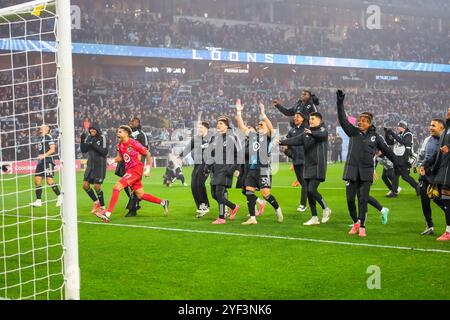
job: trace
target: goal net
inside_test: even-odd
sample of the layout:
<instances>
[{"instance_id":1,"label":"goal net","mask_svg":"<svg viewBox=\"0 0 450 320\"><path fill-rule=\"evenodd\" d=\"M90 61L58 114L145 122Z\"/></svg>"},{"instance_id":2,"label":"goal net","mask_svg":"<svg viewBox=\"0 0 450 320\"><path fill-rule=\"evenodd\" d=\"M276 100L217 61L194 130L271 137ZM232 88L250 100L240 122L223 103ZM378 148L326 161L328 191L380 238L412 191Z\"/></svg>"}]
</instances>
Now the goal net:
<instances>
[{"instance_id":1,"label":"goal net","mask_svg":"<svg viewBox=\"0 0 450 320\"><path fill-rule=\"evenodd\" d=\"M1 167L0 182L0 299L78 299L79 278L78 271L75 176L74 170L73 109L70 37L70 1L45 1L39 0L0 9L0 163Z\"/></svg>"}]
</instances>

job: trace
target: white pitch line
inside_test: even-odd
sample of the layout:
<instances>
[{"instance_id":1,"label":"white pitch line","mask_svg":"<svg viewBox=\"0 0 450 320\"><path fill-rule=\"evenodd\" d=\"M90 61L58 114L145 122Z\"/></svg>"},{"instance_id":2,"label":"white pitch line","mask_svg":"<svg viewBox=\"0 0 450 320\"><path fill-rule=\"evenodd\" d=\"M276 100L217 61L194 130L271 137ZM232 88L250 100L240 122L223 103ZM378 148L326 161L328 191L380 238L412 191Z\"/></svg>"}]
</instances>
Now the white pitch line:
<instances>
[{"instance_id":1,"label":"white pitch line","mask_svg":"<svg viewBox=\"0 0 450 320\"><path fill-rule=\"evenodd\" d=\"M122 227L146 229L166 231L170 231L190 233L208 234L230 236L261 238L269 239L290 240L311 242L344 245L365 247L378 248L402 250L407 250L425 252L445 253L450 254L450 250L432 249L408 247L399 246L383 245L338 241L303 238L281 236L254 234L247 234L226 232L199 230L186 229L174 228L160 227L136 225L107 223L107 224L98 222L82 221L77 221L82 224L103 225L108 225L118 227Z\"/></svg>"}]
</instances>

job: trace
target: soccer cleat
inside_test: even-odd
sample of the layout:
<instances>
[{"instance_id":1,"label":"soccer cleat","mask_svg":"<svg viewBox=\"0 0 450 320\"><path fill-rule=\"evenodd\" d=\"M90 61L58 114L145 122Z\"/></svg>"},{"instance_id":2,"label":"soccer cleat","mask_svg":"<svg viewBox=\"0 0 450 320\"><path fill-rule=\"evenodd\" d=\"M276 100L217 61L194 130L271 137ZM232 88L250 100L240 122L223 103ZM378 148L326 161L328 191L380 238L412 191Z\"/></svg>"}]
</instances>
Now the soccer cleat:
<instances>
[{"instance_id":1,"label":"soccer cleat","mask_svg":"<svg viewBox=\"0 0 450 320\"><path fill-rule=\"evenodd\" d=\"M280 206L276 211L276 215L277 221L278 223L282 223L284 219L283 214Z\"/></svg>"},{"instance_id":2,"label":"soccer cleat","mask_svg":"<svg viewBox=\"0 0 450 320\"><path fill-rule=\"evenodd\" d=\"M105 209L101 209L97 212L93 214L95 215L99 218L105 223L110 222L111 219L109 218L107 214L108 213Z\"/></svg>"},{"instance_id":3,"label":"soccer cleat","mask_svg":"<svg viewBox=\"0 0 450 320\"><path fill-rule=\"evenodd\" d=\"M264 211L266 205L266 201L261 202L263 203L259 203L259 207L258 210L257 210L255 215L258 216L262 215Z\"/></svg>"},{"instance_id":4,"label":"soccer cleat","mask_svg":"<svg viewBox=\"0 0 450 320\"><path fill-rule=\"evenodd\" d=\"M255 219L251 219L251 218L246 221L241 224L243 225L255 225L257 224L257 220Z\"/></svg>"},{"instance_id":5,"label":"soccer cleat","mask_svg":"<svg viewBox=\"0 0 450 320\"><path fill-rule=\"evenodd\" d=\"M297 180L293 182L292 186L294 187L298 187L300 184L298 180Z\"/></svg>"},{"instance_id":6,"label":"soccer cleat","mask_svg":"<svg viewBox=\"0 0 450 320\"><path fill-rule=\"evenodd\" d=\"M58 195L56 203L56 207L60 207L62 205L62 201L63 201L62 195Z\"/></svg>"},{"instance_id":7,"label":"soccer cleat","mask_svg":"<svg viewBox=\"0 0 450 320\"><path fill-rule=\"evenodd\" d=\"M402 190L403 189L399 186L397 190L397 194L399 194Z\"/></svg>"},{"instance_id":8,"label":"soccer cleat","mask_svg":"<svg viewBox=\"0 0 450 320\"><path fill-rule=\"evenodd\" d=\"M391 191L385 196L389 198L394 198L398 197L398 193L395 193Z\"/></svg>"},{"instance_id":9,"label":"soccer cleat","mask_svg":"<svg viewBox=\"0 0 450 320\"><path fill-rule=\"evenodd\" d=\"M307 222L303 223L303 225L308 226L315 225L319 225L320 223L318 217L314 217L316 216L313 217L309 220Z\"/></svg>"},{"instance_id":10,"label":"soccer cleat","mask_svg":"<svg viewBox=\"0 0 450 320\"><path fill-rule=\"evenodd\" d=\"M91 213L94 213L99 210L101 206L100 207L100 203L99 201L95 201L93 204L93 209L92 207Z\"/></svg>"},{"instance_id":11,"label":"soccer cleat","mask_svg":"<svg viewBox=\"0 0 450 320\"><path fill-rule=\"evenodd\" d=\"M42 207L42 203L41 199L38 199L34 202L29 204L32 206L35 207Z\"/></svg>"},{"instance_id":12,"label":"soccer cleat","mask_svg":"<svg viewBox=\"0 0 450 320\"><path fill-rule=\"evenodd\" d=\"M383 207L381 211L381 222L383 225L387 224L388 220L389 209Z\"/></svg>"},{"instance_id":13,"label":"soccer cleat","mask_svg":"<svg viewBox=\"0 0 450 320\"><path fill-rule=\"evenodd\" d=\"M209 209L205 204L201 204L199 210L197 210L197 214L196 216L197 218L201 218L202 217L208 213L209 213L210 210Z\"/></svg>"},{"instance_id":14,"label":"soccer cleat","mask_svg":"<svg viewBox=\"0 0 450 320\"><path fill-rule=\"evenodd\" d=\"M303 205L300 205L297 209L297 211L301 212L305 212L307 209L307 207Z\"/></svg>"},{"instance_id":15,"label":"soccer cleat","mask_svg":"<svg viewBox=\"0 0 450 320\"><path fill-rule=\"evenodd\" d=\"M450 241L450 232L445 232L443 235L436 239L436 240L441 241Z\"/></svg>"},{"instance_id":16,"label":"soccer cleat","mask_svg":"<svg viewBox=\"0 0 450 320\"><path fill-rule=\"evenodd\" d=\"M211 223L216 225L219 224L225 224L226 222L226 220L221 218L219 218L217 219Z\"/></svg>"},{"instance_id":17,"label":"soccer cleat","mask_svg":"<svg viewBox=\"0 0 450 320\"><path fill-rule=\"evenodd\" d=\"M164 202L163 206L164 210L164 216L168 216L169 212L169 200L163 200Z\"/></svg>"},{"instance_id":18,"label":"soccer cleat","mask_svg":"<svg viewBox=\"0 0 450 320\"><path fill-rule=\"evenodd\" d=\"M428 227L420 234L423 235L434 235L434 228L432 227Z\"/></svg>"},{"instance_id":19,"label":"soccer cleat","mask_svg":"<svg viewBox=\"0 0 450 320\"><path fill-rule=\"evenodd\" d=\"M135 217L137 214L138 213L134 210L130 210L125 216L126 217Z\"/></svg>"},{"instance_id":20,"label":"soccer cleat","mask_svg":"<svg viewBox=\"0 0 450 320\"><path fill-rule=\"evenodd\" d=\"M184 188L185 187L189 185L187 183L183 183Z\"/></svg>"},{"instance_id":21,"label":"soccer cleat","mask_svg":"<svg viewBox=\"0 0 450 320\"><path fill-rule=\"evenodd\" d=\"M351 235L358 233L360 228L360 224L358 223L354 223L351 230L349 232L350 236Z\"/></svg>"},{"instance_id":22,"label":"soccer cleat","mask_svg":"<svg viewBox=\"0 0 450 320\"><path fill-rule=\"evenodd\" d=\"M359 230L359 237L366 237L366 233L365 228L361 227Z\"/></svg>"},{"instance_id":23,"label":"soccer cleat","mask_svg":"<svg viewBox=\"0 0 450 320\"><path fill-rule=\"evenodd\" d=\"M229 219L232 220L234 219L236 215L239 208L239 205L236 205L235 207L231 212Z\"/></svg>"},{"instance_id":24,"label":"soccer cleat","mask_svg":"<svg viewBox=\"0 0 450 320\"><path fill-rule=\"evenodd\" d=\"M326 207L323 211L322 223L325 223L329 221L331 213L332 213L331 209L327 208Z\"/></svg>"}]
</instances>

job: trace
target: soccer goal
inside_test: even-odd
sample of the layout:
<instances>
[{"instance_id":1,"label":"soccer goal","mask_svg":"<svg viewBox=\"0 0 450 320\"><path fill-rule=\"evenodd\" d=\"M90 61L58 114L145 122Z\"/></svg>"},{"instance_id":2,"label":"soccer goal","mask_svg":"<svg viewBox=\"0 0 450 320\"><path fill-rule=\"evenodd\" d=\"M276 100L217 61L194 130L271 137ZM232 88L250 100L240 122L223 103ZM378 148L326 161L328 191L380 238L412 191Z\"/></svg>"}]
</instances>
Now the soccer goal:
<instances>
[{"instance_id":1,"label":"soccer goal","mask_svg":"<svg viewBox=\"0 0 450 320\"><path fill-rule=\"evenodd\" d=\"M75 158L71 36L70 0L37 0L0 9L0 163L1 167L0 182L0 299L79 299L79 282Z\"/></svg>"}]
</instances>

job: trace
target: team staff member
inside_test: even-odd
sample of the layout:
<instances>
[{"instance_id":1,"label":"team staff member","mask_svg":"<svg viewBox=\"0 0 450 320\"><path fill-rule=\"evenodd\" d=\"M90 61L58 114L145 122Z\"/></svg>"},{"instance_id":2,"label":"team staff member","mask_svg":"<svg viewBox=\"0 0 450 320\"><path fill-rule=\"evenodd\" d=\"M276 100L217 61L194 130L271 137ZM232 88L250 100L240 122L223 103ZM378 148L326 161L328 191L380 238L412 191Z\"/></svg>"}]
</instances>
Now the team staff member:
<instances>
[{"instance_id":1,"label":"team staff member","mask_svg":"<svg viewBox=\"0 0 450 320\"><path fill-rule=\"evenodd\" d=\"M439 143L439 152L437 153L437 157L432 170L433 179L433 183L437 184L439 187L441 198L445 209L446 229L443 235L436 239L442 241L450 241L450 152L449 154L450 146L450 108L448 108L447 113L446 119L445 132L441 136Z\"/></svg>"},{"instance_id":2,"label":"team staff member","mask_svg":"<svg viewBox=\"0 0 450 320\"><path fill-rule=\"evenodd\" d=\"M320 204L323 209L322 223L328 222L331 212L322 196L317 190L320 183L325 181L327 165L327 155L328 133L326 128L322 121L322 115L316 112L310 113L309 124L309 129L305 129L303 134L286 140L279 141L279 145L303 145L305 154L305 164L303 170L303 176L305 180L305 184L307 191L308 199L311 210L312 218L308 221L303 225L316 225L320 224L317 214L316 205L316 201Z\"/></svg>"},{"instance_id":3,"label":"team staff member","mask_svg":"<svg viewBox=\"0 0 450 320\"><path fill-rule=\"evenodd\" d=\"M391 129L385 129L386 135L386 142L391 145L393 145L393 151L397 158L399 165L396 170L394 178L392 182L392 187L394 194L391 196L395 197L397 195L399 186L399 181L400 175L403 180L407 182L413 187L416 192L417 196L419 196L420 192L418 184L410 175L410 168L409 159L412 154L413 138L412 132L408 128L406 121L399 121L397 129L398 133L396 133Z\"/></svg>"},{"instance_id":4,"label":"team staff member","mask_svg":"<svg viewBox=\"0 0 450 320\"><path fill-rule=\"evenodd\" d=\"M53 191L57 196L56 206L59 207L62 203L62 197L60 193L60 189L53 180L55 163L54 162L54 157L56 150L56 145L54 140L50 134L50 127L47 125L42 125L39 130L41 139L37 146L39 152L37 165L35 169L35 187L36 201L30 204L31 206L38 207L42 207L42 179L45 178L47 184L51 187Z\"/></svg>"},{"instance_id":5,"label":"team staff member","mask_svg":"<svg viewBox=\"0 0 450 320\"><path fill-rule=\"evenodd\" d=\"M178 155L179 162L190 153L194 161L194 167L191 176L191 190L197 210L197 218L202 217L210 211L210 205L205 184L208 177L209 176L204 174L205 164L205 160L204 151L208 148L211 138L211 134L209 134L210 124L203 121L198 124L197 129L197 133L191 139L190 143L188 143L182 153Z\"/></svg>"},{"instance_id":6,"label":"team staff member","mask_svg":"<svg viewBox=\"0 0 450 320\"><path fill-rule=\"evenodd\" d=\"M432 218L432 213L430 203L430 199L427 193L428 187L431 182L431 169L435 159L439 150L439 140L445 128L445 123L440 119L433 119L430 124L429 130L431 135L425 139L420 150L419 155L418 167L419 169L419 183L422 209L426 222L427 228L420 234L425 235L434 235L434 226ZM444 206L440 197L433 199L435 203L445 211Z\"/></svg>"},{"instance_id":7,"label":"team staff member","mask_svg":"<svg viewBox=\"0 0 450 320\"><path fill-rule=\"evenodd\" d=\"M305 164L305 153L303 145L294 145L289 147L285 150L285 154L292 159L294 171L296 175L298 181L301 186L301 193L300 204L296 211L304 212L307 208L306 206L307 200L307 190L304 179L303 174L303 168ZM289 131L286 137L287 139L295 137L303 134L308 125L307 121L305 121L305 116L299 111L297 111L293 119L293 126Z\"/></svg>"},{"instance_id":8,"label":"team staff member","mask_svg":"<svg viewBox=\"0 0 450 320\"><path fill-rule=\"evenodd\" d=\"M372 114L365 112L360 115L357 123L357 127L352 125L348 120L344 108L344 103L345 94L340 90L336 91L337 99L337 109L339 122L345 133L350 137L349 148L347 159L344 169L343 179L347 181L346 186L347 203L350 215L354 224L349 234L355 234L359 232L359 237L366 237L365 225L370 188L373 181L374 165L374 158L377 148L393 162L397 166L397 160L393 152L380 135L376 133L376 129L373 125L373 118ZM357 215L355 201L356 195L358 195L359 205L359 215Z\"/></svg>"},{"instance_id":9,"label":"team staff member","mask_svg":"<svg viewBox=\"0 0 450 320\"><path fill-rule=\"evenodd\" d=\"M83 183L83 188L92 200L94 203L91 213L94 213L105 206L103 192L101 186L105 178L106 172L107 162L108 146L106 138L102 134L99 125L93 122L88 128L89 136L85 133L81 134L80 148L82 153L88 153L87 165L84 176ZM94 191L91 187L91 184L94 184Z\"/></svg>"}]
</instances>

